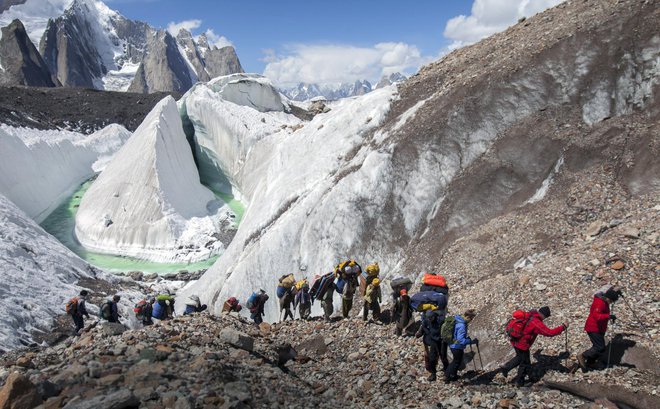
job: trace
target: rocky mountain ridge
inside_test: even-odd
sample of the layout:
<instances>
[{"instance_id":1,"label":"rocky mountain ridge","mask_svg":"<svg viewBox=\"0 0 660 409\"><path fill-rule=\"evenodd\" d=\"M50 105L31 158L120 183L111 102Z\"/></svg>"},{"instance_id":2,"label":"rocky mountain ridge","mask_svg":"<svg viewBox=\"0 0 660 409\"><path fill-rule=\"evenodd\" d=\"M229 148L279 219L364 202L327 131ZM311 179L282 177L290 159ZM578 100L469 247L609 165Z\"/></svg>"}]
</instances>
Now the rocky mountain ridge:
<instances>
[{"instance_id":1,"label":"rocky mountain ridge","mask_svg":"<svg viewBox=\"0 0 660 409\"><path fill-rule=\"evenodd\" d=\"M406 76L398 72L387 76L384 75L374 87L368 80L357 80L352 83L326 84L320 84L300 83L294 87L288 88L282 88L280 91L291 100L296 101L306 101L318 97L322 97L330 101L351 97L363 95L377 89L397 83L405 80Z\"/></svg>"},{"instance_id":2,"label":"rocky mountain ridge","mask_svg":"<svg viewBox=\"0 0 660 409\"><path fill-rule=\"evenodd\" d=\"M244 72L233 47L222 47L210 46L203 35L196 42L188 31L182 30L177 39L165 30L157 30L143 22L130 20L110 9L99 0L74 0L61 16L49 20L39 43L39 50L53 78L66 87L82 87L106 90L148 92L184 92L198 80L205 81L213 76L225 73ZM21 81L20 77L5 76L4 85L16 85L44 86L45 84L35 81ZM1 55L8 55L9 49L0 49Z\"/></svg>"}]
</instances>

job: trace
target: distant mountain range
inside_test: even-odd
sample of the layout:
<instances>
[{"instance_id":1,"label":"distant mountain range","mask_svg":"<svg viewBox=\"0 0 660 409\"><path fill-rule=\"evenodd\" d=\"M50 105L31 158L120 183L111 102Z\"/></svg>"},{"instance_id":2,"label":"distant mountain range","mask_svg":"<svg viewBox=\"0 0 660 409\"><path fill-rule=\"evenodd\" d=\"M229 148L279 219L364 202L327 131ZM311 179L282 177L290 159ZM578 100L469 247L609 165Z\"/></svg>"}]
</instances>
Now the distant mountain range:
<instances>
[{"instance_id":1,"label":"distant mountain range","mask_svg":"<svg viewBox=\"0 0 660 409\"><path fill-rule=\"evenodd\" d=\"M0 5L0 24L4 25L0 42L0 85L54 86L94 88L104 90L143 92L186 92L196 81L206 81L217 76L244 72L233 46L219 48L209 44L204 34L196 38L188 31L182 29L175 38L166 30L153 28L146 23L127 19L98 0L49 1L39 0L1 0ZM30 2L40 2L47 4L41 17L34 15L35 4ZM62 15L52 15L58 11L58 7L65 7ZM28 11L22 12L21 7L33 6Z\"/></svg>"},{"instance_id":2,"label":"distant mountain range","mask_svg":"<svg viewBox=\"0 0 660 409\"><path fill-rule=\"evenodd\" d=\"M323 97L328 100L335 100L348 97L363 95L370 92L375 89L381 88L406 79L406 76L398 72L387 76L383 76L374 87L368 80L358 80L352 83L326 84L320 84L300 83L295 87L279 89L280 91L290 99L296 101L304 101L319 97Z\"/></svg>"}]
</instances>

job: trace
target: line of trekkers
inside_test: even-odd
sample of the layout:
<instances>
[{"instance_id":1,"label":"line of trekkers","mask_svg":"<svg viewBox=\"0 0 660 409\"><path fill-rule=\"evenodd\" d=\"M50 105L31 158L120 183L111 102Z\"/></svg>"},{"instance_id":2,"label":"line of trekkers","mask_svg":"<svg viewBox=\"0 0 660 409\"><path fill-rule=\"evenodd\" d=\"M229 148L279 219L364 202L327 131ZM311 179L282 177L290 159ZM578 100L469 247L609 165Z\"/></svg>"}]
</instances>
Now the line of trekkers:
<instances>
[{"instance_id":1,"label":"line of trekkers","mask_svg":"<svg viewBox=\"0 0 660 409\"><path fill-rule=\"evenodd\" d=\"M449 287L444 276L425 272L422 277L420 291L412 295L408 295L413 283L408 277L402 277L391 280L392 304L389 321L396 323L396 335L413 335L422 339L425 351L425 367L430 373L428 381L436 381L438 362L442 363L445 384L457 380L466 347L475 345L479 354L479 340L468 336L468 325L476 315L476 311L469 309L462 314L448 315ZM295 319L290 305L299 307L300 319L309 319L313 301L321 300L324 319L329 321L334 311L333 296L335 291L342 297L341 313L344 318L348 318L356 291L360 291L364 301L362 319L367 322L370 310L374 320L380 321L382 296L379 263L369 264L364 271L355 260L348 260L338 264L330 273L316 276L311 286L306 279L296 280L292 273L280 277L276 292L279 300L281 320ZM549 306L544 306L536 310L525 311L519 310L514 311L506 326L505 333L515 352L515 357L494 372L500 372L506 377L510 371L517 367L518 371L514 381L517 386L522 386L531 381L532 371L530 350L538 335L553 337L565 332L569 325L564 323L554 328L548 328L543 322L552 315ZM619 299L621 291L611 286L605 286L596 292L585 327L592 344L591 348L577 356L579 366L584 370L593 369L595 363L606 350L604 335L607 329L607 323L616 319L609 309L609 305ZM269 298L263 289L251 295L246 303L256 324L262 323L264 312L264 304ZM421 312L421 326L415 323L413 312ZM450 364L448 357L448 349L453 356Z\"/></svg>"},{"instance_id":2,"label":"line of trekkers","mask_svg":"<svg viewBox=\"0 0 660 409\"><path fill-rule=\"evenodd\" d=\"M470 308L462 314L448 315L449 287L444 276L425 272L421 279L420 291L409 296L413 282L407 277L396 278L390 282L393 305L389 315L389 322L396 323L395 335L414 336L423 340L425 354L425 368L430 374L427 381L436 381L438 365L441 361L446 384L456 380L466 347L475 345L480 359L479 340L468 336L468 324L478 315ZM316 276L311 286L306 279L296 280L292 273L280 277L276 292L280 306L280 320L294 319L294 312L290 309L298 307L300 318L305 320L310 319L312 303L317 300L321 301L324 319L330 321L334 311L333 296L335 291L342 297L341 313L344 319L349 317L356 291L360 292L364 300L362 318L367 322L370 310L375 321L382 321L380 305L382 301L379 263L370 264L364 270L355 260L348 260L338 264L330 273ZM514 349L515 357L494 372L500 372L506 377L512 369L519 367L514 381L517 386L523 386L532 376L530 349L538 335L553 337L565 332L569 326L565 323L554 328L548 328L543 321L551 316L550 307L544 306L536 310L527 311L519 310L514 311L506 326L505 333ZM615 287L605 286L596 292L584 329L592 342L592 347L577 356L578 364L583 370L593 369L596 362L606 351L605 335L608 321L615 322L616 316L610 312L610 305L617 301L622 292ZM153 319L166 320L173 316L175 298L169 292L142 300L135 305L134 311L137 318L145 325L153 325ZM90 317L84 304L89 292L85 290L66 304L66 312L72 316L77 332L84 327L83 316ZM262 288L248 298L246 305L256 325L263 323L264 307L269 297ZM116 294L111 300L107 300L100 308L100 318L113 322L119 322L117 303L121 298ZM200 298L194 295L187 300L184 315L206 310L206 305L201 303ZM237 298L231 297L223 304L222 313L239 312L243 309ZM421 312L421 323L415 323L413 312ZM448 357L448 348L453 356L450 364Z\"/></svg>"}]
</instances>

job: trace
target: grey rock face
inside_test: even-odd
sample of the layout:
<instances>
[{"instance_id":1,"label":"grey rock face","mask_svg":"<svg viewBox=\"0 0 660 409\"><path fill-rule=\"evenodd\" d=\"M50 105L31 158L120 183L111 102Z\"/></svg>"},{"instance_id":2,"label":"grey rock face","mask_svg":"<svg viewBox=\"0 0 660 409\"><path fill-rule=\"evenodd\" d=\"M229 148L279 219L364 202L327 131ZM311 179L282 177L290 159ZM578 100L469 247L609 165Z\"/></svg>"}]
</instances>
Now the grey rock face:
<instances>
[{"instance_id":1,"label":"grey rock face","mask_svg":"<svg viewBox=\"0 0 660 409\"><path fill-rule=\"evenodd\" d=\"M187 58L193 66L198 80L206 82L210 79L208 73L206 72L204 60L198 47L189 31L183 29L179 31L176 39L178 44L182 47L185 52Z\"/></svg>"},{"instance_id":2,"label":"grey rock face","mask_svg":"<svg viewBox=\"0 0 660 409\"><path fill-rule=\"evenodd\" d=\"M35 47L30 40L24 27L20 20L14 20L9 26L2 28L2 37L0 41L0 62L4 68L0 73L0 85L20 85L46 87L53 87L57 85L51 78L51 74L47 66Z\"/></svg>"},{"instance_id":3,"label":"grey rock face","mask_svg":"<svg viewBox=\"0 0 660 409\"><path fill-rule=\"evenodd\" d=\"M381 78L374 88L374 89L378 89L383 87L388 86L394 83L404 81L407 77L404 75L398 72L391 74L388 76L385 75L381 77Z\"/></svg>"},{"instance_id":4,"label":"grey rock face","mask_svg":"<svg viewBox=\"0 0 660 409\"><path fill-rule=\"evenodd\" d=\"M210 78L237 73L244 73L244 72L234 48L230 46L227 46L219 49L214 47L206 52L205 55L206 70Z\"/></svg>"},{"instance_id":5,"label":"grey rock face","mask_svg":"<svg viewBox=\"0 0 660 409\"><path fill-rule=\"evenodd\" d=\"M192 86L193 82L190 71L184 59L179 52L176 41L166 30L160 30L154 35L149 37L147 44L145 55L135 77L128 90L130 92L139 92L146 93L162 91L167 91L184 92Z\"/></svg>"}]
</instances>

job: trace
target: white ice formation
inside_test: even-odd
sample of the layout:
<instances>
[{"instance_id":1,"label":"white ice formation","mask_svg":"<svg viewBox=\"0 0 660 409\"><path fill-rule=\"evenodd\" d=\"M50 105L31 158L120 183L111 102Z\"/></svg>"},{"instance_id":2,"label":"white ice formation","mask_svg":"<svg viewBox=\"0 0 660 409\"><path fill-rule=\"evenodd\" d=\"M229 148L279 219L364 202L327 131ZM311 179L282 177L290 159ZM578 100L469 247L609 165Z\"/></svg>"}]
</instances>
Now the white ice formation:
<instances>
[{"instance_id":1,"label":"white ice formation","mask_svg":"<svg viewBox=\"0 0 660 409\"><path fill-rule=\"evenodd\" d=\"M181 120L173 97L166 97L156 105L133 135L107 166L83 197L76 218L76 236L82 245L93 251L132 256L157 261L195 261L205 259L220 252L223 247L217 236L228 222L227 217L228 208L205 187L201 185L190 147L183 132Z\"/></svg>"}]
</instances>

